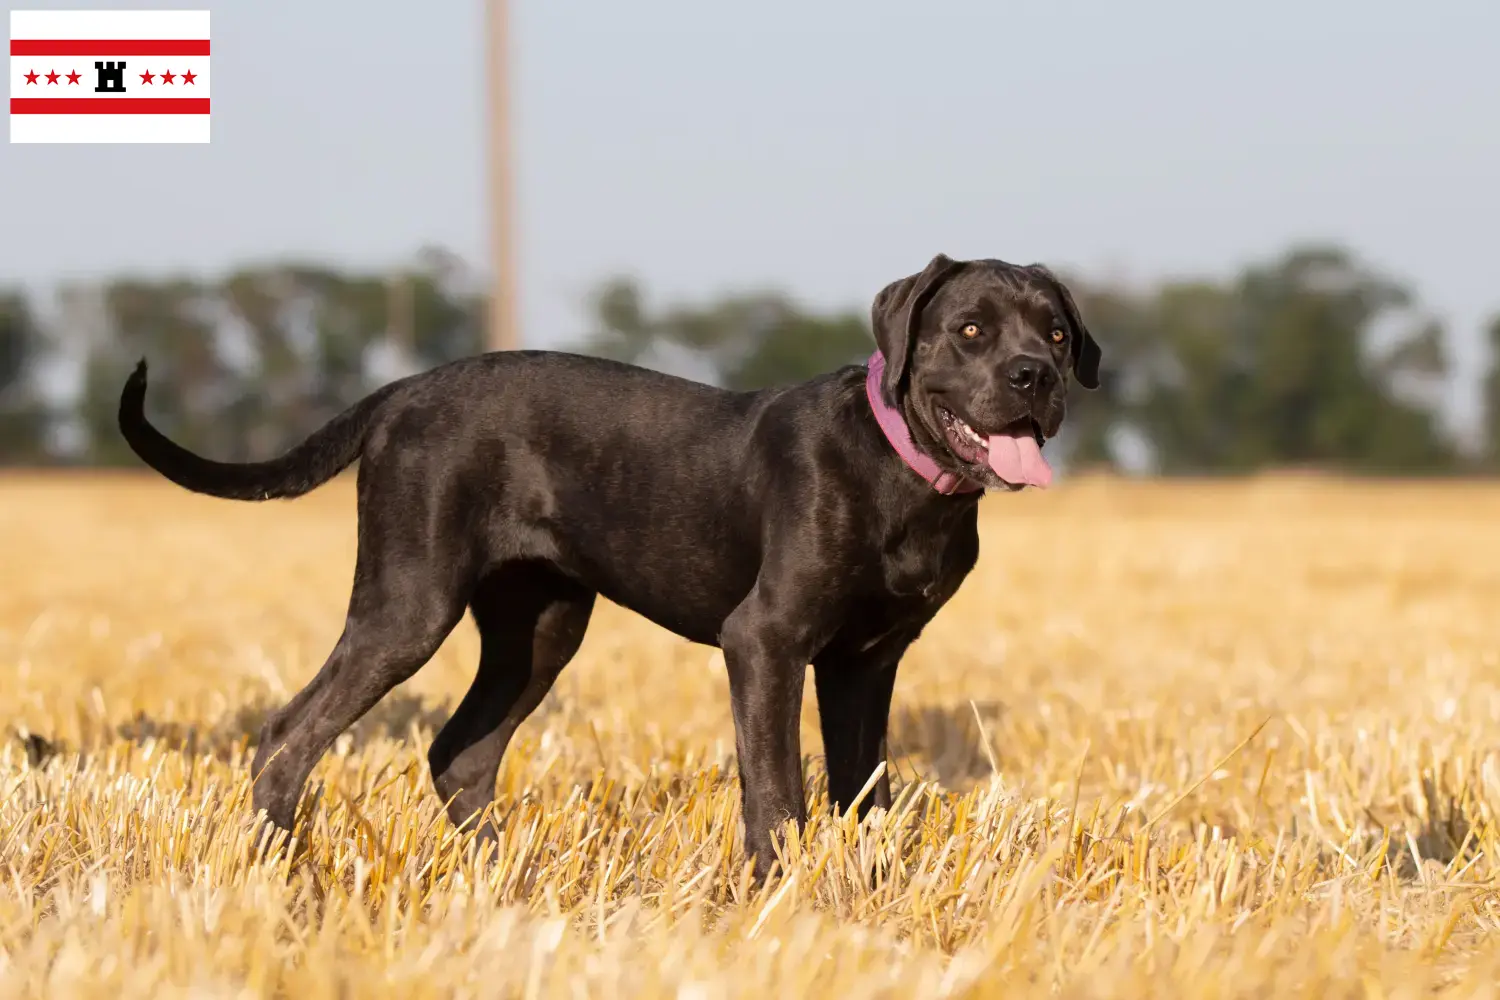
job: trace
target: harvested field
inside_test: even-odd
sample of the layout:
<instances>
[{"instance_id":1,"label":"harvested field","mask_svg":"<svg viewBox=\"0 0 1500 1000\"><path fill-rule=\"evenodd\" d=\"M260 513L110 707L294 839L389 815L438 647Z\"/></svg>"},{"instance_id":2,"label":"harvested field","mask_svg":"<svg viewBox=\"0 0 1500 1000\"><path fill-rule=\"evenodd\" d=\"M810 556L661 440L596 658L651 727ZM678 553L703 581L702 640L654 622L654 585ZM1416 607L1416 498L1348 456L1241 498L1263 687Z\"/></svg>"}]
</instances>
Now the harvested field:
<instances>
[{"instance_id":1,"label":"harvested field","mask_svg":"<svg viewBox=\"0 0 1500 1000\"><path fill-rule=\"evenodd\" d=\"M1500 486L1349 483L1300 477L1189 485L1080 480L1047 492L985 499L981 565L903 663L891 726L896 807L859 827L825 814L815 700L808 680L802 733L814 819L787 857L790 877L752 891L742 875L728 690L719 657L602 602L582 651L510 748L498 789L506 832L498 860L478 864L443 817L425 766L426 745L470 679L478 642L467 620L426 668L344 737L313 774L291 850L260 850L250 835L248 764L260 718L312 676L339 634L353 560L353 492L348 476L297 502L247 505L196 497L144 476L92 474L0 477L0 783L0 997L566 997L649 996L696 1000L829 994L879 997L1377 997L1500 996Z\"/></svg>"}]
</instances>

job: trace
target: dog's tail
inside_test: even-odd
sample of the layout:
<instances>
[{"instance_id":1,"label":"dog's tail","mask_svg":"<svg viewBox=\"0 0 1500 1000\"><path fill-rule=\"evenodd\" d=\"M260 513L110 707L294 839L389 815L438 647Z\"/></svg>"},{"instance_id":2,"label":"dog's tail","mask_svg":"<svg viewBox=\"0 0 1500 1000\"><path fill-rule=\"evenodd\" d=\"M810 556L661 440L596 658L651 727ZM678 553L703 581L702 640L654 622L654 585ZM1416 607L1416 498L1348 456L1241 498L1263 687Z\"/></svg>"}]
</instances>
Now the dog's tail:
<instances>
[{"instance_id":1,"label":"dog's tail","mask_svg":"<svg viewBox=\"0 0 1500 1000\"><path fill-rule=\"evenodd\" d=\"M144 401L147 383L147 364L143 358L125 382L120 399L118 425L128 445L145 463L172 482L191 491L227 499L255 501L301 496L326 482L359 457L372 416L398 384L383 386L329 421L301 443L274 460L248 463L225 463L204 458L171 441L145 418Z\"/></svg>"}]
</instances>

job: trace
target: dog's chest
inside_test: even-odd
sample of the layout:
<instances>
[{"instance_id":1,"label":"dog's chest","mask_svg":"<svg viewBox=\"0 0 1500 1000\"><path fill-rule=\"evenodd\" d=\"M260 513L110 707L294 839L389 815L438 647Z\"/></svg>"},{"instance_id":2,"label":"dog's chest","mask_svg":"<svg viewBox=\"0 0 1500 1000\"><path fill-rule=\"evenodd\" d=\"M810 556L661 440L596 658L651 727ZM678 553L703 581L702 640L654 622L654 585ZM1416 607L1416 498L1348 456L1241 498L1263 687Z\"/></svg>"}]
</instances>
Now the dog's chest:
<instances>
[{"instance_id":1,"label":"dog's chest","mask_svg":"<svg viewBox=\"0 0 1500 1000\"><path fill-rule=\"evenodd\" d=\"M899 532L885 543L881 561L885 593L893 603L933 613L951 598L977 561L978 547L977 533L971 525L961 524L957 526L917 527Z\"/></svg>"},{"instance_id":2,"label":"dog's chest","mask_svg":"<svg viewBox=\"0 0 1500 1000\"><path fill-rule=\"evenodd\" d=\"M874 586L863 587L828 650L835 657L848 657L858 660L885 660L899 657L943 605L954 595L977 560L978 540L973 524L960 524L945 531L907 529L886 538L871 554L878 557L878 572L865 580Z\"/></svg>"},{"instance_id":3,"label":"dog's chest","mask_svg":"<svg viewBox=\"0 0 1500 1000\"><path fill-rule=\"evenodd\" d=\"M957 589L958 581L941 577L913 576L908 583L919 588L916 592L900 593L884 592L863 603L847 622L839 637L838 648L861 659L871 658L878 660L896 657L918 637L927 624Z\"/></svg>"}]
</instances>

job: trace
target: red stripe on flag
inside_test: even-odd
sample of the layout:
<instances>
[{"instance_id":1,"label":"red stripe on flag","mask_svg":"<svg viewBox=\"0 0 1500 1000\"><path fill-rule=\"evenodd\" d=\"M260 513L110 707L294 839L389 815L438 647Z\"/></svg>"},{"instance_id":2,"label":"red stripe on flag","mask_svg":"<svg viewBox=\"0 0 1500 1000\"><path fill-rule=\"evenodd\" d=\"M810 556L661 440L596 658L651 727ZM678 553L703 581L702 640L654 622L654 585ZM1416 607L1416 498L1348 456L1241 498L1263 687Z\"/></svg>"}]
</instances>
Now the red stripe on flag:
<instances>
[{"instance_id":1,"label":"red stripe on flag","mask_svg":"<svg viewBox=\"0 0 1500 1000\"><path fill-rule=\"evenodd\" d=\"M62 114L71 115L106 114L210 114L210 98L10 98L10 114Z\"/></svg>"},{"instance_id":2,"label":"red stripe on flag","mask_svg":"<svg viewBox=\"0 0 1500 1000\"><path fill-rule=\"evenodd\" d=\"M210 52L210 40L48 40L26 39L10 41L10 55L15 56L208 56Z\"/></svg>"}]
</instances>

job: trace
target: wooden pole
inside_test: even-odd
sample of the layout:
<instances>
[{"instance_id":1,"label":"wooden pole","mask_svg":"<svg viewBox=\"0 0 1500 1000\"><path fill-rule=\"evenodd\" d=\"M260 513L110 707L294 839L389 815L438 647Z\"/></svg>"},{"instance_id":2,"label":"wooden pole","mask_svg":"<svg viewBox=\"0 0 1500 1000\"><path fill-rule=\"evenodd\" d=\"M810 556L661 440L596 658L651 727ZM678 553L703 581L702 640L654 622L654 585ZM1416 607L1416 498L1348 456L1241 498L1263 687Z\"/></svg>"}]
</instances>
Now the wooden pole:
<instances>
[{"instance_id":1,"label":"wooden pole","mask_svg":"<svg viewBox=\"0 0 1500 1000\"><path fill-rule=\"evenodd\" d=\"M488 49L487 56L488 99L487 103L490 235L494 272L487 327L487 345L490 350L513 350L521 348L520 337L514 235L514 188L510 129L509 48L509 0L486 0Z\"/></svg>"}]
</instances>

